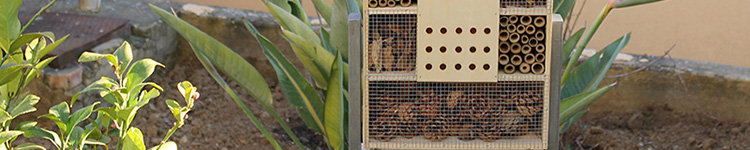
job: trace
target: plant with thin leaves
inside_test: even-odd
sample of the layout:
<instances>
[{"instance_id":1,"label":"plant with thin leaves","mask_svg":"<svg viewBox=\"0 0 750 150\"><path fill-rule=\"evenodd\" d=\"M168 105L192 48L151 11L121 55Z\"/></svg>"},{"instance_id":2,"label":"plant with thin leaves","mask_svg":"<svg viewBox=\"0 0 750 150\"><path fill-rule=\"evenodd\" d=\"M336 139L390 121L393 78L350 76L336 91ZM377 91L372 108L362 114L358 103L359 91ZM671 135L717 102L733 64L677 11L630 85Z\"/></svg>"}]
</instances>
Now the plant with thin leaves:
<instances>
[{"instance_id":1,"label":"plant with thin leaves","mask_svg":"<svg viewBox=\"0 0 750 150\"><path fill-rule=\"evenodd\" d=\"M42 12L55 3L54 0L41 9L22 27L18 16L18 12L21 4L21 0L0 0L0 129L0 149L45 149L34 143L13 144L16 139L21 135L29 132L29 129L35 126L37 122L23 122L18 124L15 128L11 127L12 121L21 115L36 111L35 105L39 102L40 97L26 92L26 88L32 80L40 75L42 69L46 68L49 63L53 61L56 57L45 58L44 56L53 50L68 37L66 36L58 40L55 39L55 35L50 32L43 32L22 34L25 30L35 19Z\"/></svg>"},{"instance_id":2,"label":"plant with thin leaves","mask_svg":"<svg viewBox=\"0 0 750 150\"><path fill-rule=\"evenodd\" d=\"M296 109L303 120L309 128L318 133L322 134L330 149L344 149L347 144L345 138L347 126L347 107L348 63L348 37L347 16L351 13L360 13L361 5L355 0L335 0L332 5L320 0L311 0L324 20L331 23L330 30L320 29L320 37L315 31L302 8L299 0L262 0L282 27L284 36L291 45L295 54L312 77L312 81L306 80L302 73L289 62L268 39L261 35L253 25L244 20L246 27L256 38L261 45L265 55L276 71L279 80L289 103ZM243 110L253 123L265 136L276 149L281 149L278 143L259 122L246 106L219 75L219 70L236 82L252 95L277 121L300 149L305 149L283 119L277 115L272 105L271 93L265 81L253 66L223 44L172 14L152 5L153 11L188 41L197 57L211 75ZM318 95L317 90L325 90L323 95Z\"/></svg>"},{"instance_id":3,"label":"plant with thin leaves","mask_svg":"<svg viewBox=\"0 0 750 150\"><path fill-rule=\"evenodd\" d=\"M612 89L616 84L616 82L602 87L599 86L609 69L618 53L627 45L631 37L629 32L613 42L582 63L578 64L578 60L582 52L591 40L601 24L609 13L615 8L621 8L645 4L659 1L661 0L610 0L610 2L605 6L594 24L591 26L583 37L585 27L578 30L567 39L562 47L563 55L563 60L568 62L561 78L562 88L561 94L562 100L560 106L560 132L562 133L566 130L577 120L587 113L589 110L583 110L584 108L598 99ZM565 18L569 15L576 0L560 0L555 2L553 10Z\"/></svg>"}]
</instances>

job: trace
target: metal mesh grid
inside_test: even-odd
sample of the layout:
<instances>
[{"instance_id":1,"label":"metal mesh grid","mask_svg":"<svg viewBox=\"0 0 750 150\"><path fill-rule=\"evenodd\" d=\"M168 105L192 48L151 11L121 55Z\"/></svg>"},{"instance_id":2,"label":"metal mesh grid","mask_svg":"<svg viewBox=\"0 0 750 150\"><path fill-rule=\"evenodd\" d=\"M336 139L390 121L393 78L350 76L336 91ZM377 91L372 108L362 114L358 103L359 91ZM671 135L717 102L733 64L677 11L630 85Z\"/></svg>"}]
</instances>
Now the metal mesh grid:
<instances>
[{"instance_id":1,"label":"metal mesh grid","mask_svg":"<svg viewBox=\"0 0 750 150\"><path fill-rule=\"evenodd\" d=\"M449 139L457 139L464 142L494 142L500 140L527 138L541 139L543 126L544 94L544 81L507 81L491 83L444 83L397 81L369 81L367 107L365 111L369 114L368 121L368 138L381 142L397 139L404 139L425 140L433 142L439 142Z\"/></svg>"},{"instance_id":2,"label":"metal mesh grid","mask_svg":"<svg viewBox=\"0 0 750 150\"><path fill-rule=\"evenodd\" d=\"M543 9L547 9L549 4L549 0L500 0L500 2L501 8L508 9L520 9L518 10L524 9L528 10L529 9L537 9L541 10Z\"/></svg>"},{"instance_id":3,"label":"metal mesh grid","mask_svg":"<svg viewBox=\"0 0 750 150\"><path fill-rule=\"evenodd\" d=\"M416 14L370 14L368 21L368 51L367 66L368 73L397 72L413 72L415 68L416 52L416 27L417 19Z\"/></svg>"},{"instance_id":4,"label":"metal mesh grid","mask_svg":"<svg viewBox=\"0 0 750 150\"><path fill-rule=\"evenodd\" d=\"M545 74L546 66L547 32L547 20L546 16L525 15L500 15L500 28L501 30L498 39L498 47L500 52L498 56L499 72L507 74L521 73L524 74Z\"/></svg>"}]
</instances>

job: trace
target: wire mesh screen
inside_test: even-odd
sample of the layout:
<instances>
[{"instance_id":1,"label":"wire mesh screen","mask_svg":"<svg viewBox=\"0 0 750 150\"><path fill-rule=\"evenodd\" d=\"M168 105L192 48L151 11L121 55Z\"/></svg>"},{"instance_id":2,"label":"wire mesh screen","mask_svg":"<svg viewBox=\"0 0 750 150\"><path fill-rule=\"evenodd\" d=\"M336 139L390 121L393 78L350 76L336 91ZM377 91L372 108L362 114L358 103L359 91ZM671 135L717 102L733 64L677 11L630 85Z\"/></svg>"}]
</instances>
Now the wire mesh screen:
<instances>
[{"instance_id":1,"label":"wire mesh screen","mask_svg":"<svg viewBox=\"0 0 750 150\"><path fill-rule=\"evenodd\" d=\"M369 14L368 33L368 67L367 65L369 73L398 72L413 72L415 68L416 52L416 32L417 14Z\"/></svg>"},{"instance_id":2,"label":"wire mesh screen","mask_svg":"<svg viewBox=\"0 0 750 150\"><path fill-rule=\"evenodd\" d=\"M507 74L521 73L526 74L544 74L545 70L546 52L547 47L546 43L547 39L546 32L547 20L546 16L522 15L501 15L500 20L499 49L498 62L499 66L499 72Z\"/></svg>"},{"instance_id":3,"label":"wire mesh screen","mask_svg":"<svg viewBox=\"0 0 750 150\"><path fill-rule=\"evenodd\" d=\"M388 141L398 139L422 139L432 142L439 142L449 139L457 139L464 142L492 142L502 139L509 139L528 138L541 139L543 126L544 86L544 81L507 81L491 83L446 83L424 82L394 81L370 81L368 91L368 126L368 138L379 141Z\"/></svg>"},{"instance_id":4,"label":"wire mesh screen","mask_svg":"<svg viewBox=\"0 0 750 150\"><path fill-rule=\"evenodd\" d=\"M523 9L533 8L538 9L546 9L548 5L549 1L547 0L500 0L501 2L501 8L507 8L512 9L514 8Z\"/></svg>"}]
</instances>

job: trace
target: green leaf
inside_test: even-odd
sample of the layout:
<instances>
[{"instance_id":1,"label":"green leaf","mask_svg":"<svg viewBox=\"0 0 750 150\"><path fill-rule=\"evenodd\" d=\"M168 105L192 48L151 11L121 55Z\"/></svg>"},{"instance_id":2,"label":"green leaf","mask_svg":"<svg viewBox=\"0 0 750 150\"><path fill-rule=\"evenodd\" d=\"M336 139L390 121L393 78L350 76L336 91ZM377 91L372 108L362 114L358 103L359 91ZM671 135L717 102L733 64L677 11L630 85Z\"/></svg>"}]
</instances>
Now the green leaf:
<instances>
[{"instance_id":1,"label":"green leaf","mask_svg":"<svg viewBox=\"0 0 750 150\"><path fill-rule=\"evenodd\" d=\"M16 39L20 35L20 31L21 27L20 21L17 16L18 16L18 10L21 5L21 0L3 0L3 2L0 2L0 48L6 50L10 47L10 42Z\"/></svg>"},{"instance_id":2,"label":"green leaf","mask_svg":"<svg viewBox=\"0 0 750 150\"><path fill-rule=\"evenodd\" d=\"M98 112L99 112L104 115L110 118L111 119L116 119L114 120L120 119L117 114L116 109L113 107L100 107L94 110Z\"/></svg>"},{"instance_id":3,"label":"green leaf","mask_svg":"<svg viewBox=\"0 0 750 150\"><path fill-rule=\"evenodd\" d=\"M190 101L197 90L197 88L193 87L193 85L188 81L185 81L178 83L178 89L181 94L186 101L186 103L190 103L189 101ZM189 105L191 104L187 104Z\"/></svg>"},{"instance_id":4,"label":"green leaf","mask_svg":"<svg viewBox=\"0 0 750 150\"><path fill-rule=\"evenodd\" d=\"M181 110L182 106L180 106L178 102L173 100L167 100L165 102L170 111L173 115L173 116L177 121L179 123L183 122L183 119Z\"/></svg>"},{"instance_id":5,"label":"green leaf","mask_svg":"<svg viewBox=\"0 0 750 150\"><path fill-rule=\"evenodd\" d=\"M150 150L177 150L178 148L176 143L171 141L168 141L168 142L158 145L149 149ZM158 149L156 148L161 147Z\"/></svg>"},{"instance_id":6,"label":"green leaf","mask_svg":"<svg viewBox=\"0 0 750 150\"><path fill-rule=\"evenodd\" d=\"M106 77L101 77L100 79L92 83L85 88L74 95L71 99L71 104L74 104L80 95L87 92L96 90L101 91L108 91L113 87L117 87L119 83L113 79ZM110 101L110 103L114 104L116 102Z\"/></svg>"},{"instance_id":7,"label":"green leaf","mask_svg":"<svg viewBox=\"0 0 750 150\"><path fill-rule=\"evenodd\" d=\"M19 35L21 36L11 42L11 44L9 48L9 50L11 53L30 43L35 40L37 40L40 38L47 37L51 39L54 39L54 34L53 34L50 32L42 32L38 33L30 33Z\"/></svg>"},{"instance_id":8,"label":"green leaf","mask_svg":"<svg viewBox=\"0 0 750 150\"><path fill-rule=\"evenodd\" d=\"M93 145L102 146L106 148L104 149L108 149L108 148L105 142L95 140L87 139L83 142L86 145Z\"/></svg>"},{"instance_id":9,"label":"green leaf","mask_svg":"<svg viewBox=\"0 0 750 150\"><path fill-rule=\"evenodd\" d=\"M15 129L21 131L25 131L30 129L36 126L37 124L37 122L33 121L25 121L23 122L18 124Z\"/></svg>"},{"instance_id":10,"label":"green leaf","mask_svg":"<svg viewBox=\"0 0 750 150\"><path fill-rule=\"evenodd\" d=\"M321 81L327 81L328 73L330 73L331 68L330 64L333 64L333 60L336 59L334 55L328 52L322 47L319 45L315 45L306 40L302 37L295 34L291 32L283 30L282 33L292 44L297 46L303 50L311 59L315 64L315 65L321 73L325 72L324 77L325 75L326 79ZM344 75L348 77L348 63L343 63L344 67L343 71ZM348 80L344 80L345 89L348 89ZM309 68L308 71L312 71Z\"/></svg>"},{"instance_id":11,"label":"green leaf","mask_svg":"<svg viewBox=\"0 0 750 150\"><path fill-rule=\"evenodd\" d=\"M34 143L24 143L13 147L13 150L45 150L47 149L42 146L38 145Z\"/></svg>"},{"instance_id":12,"label":"green leaf","mask_svg":"<svg viewBox=\"0 0 750 150\"><path fill-rule=\"evenodd\" d=\"M122 74L131 62L133 58L133 54L132 52L131 45L126 41L124 41L121 46L117 48L117 49L113 54L117 59L119 61L117 65L120 69L121 68L118 73L118 74ZM119 62L122 62L122 65L119 65Z\"/></svg>"},{"instance_id":13,"label":"green leaf","mask_svg":"<svg viewBox=\"0 0 750 150\"><path fill-rule=\"evenodd\" d=\"M140 101L138 101L135 105L135 107L141 107L148 103L149 103L150 100L159 96L160 94L160 92L156 89L152 89L148 91L145 91L144 89L140 95Z\"/></svg>"},{"instance_id":14,"label":"green leaf","mask_svg":"<svg viewBox=\"0 0 750 150\"><path fill-rule=\"evenodd\" d=\"M8 112L12 117L16 117L20 115L36 111L37 109L33 107L36 103L38 103L40 99L38 96L34 95L27 95L22 99L18 100L14 100L9 103L10 108Z\"/></svg>"},{"instance_id":15,"label":"green leaf","mask_svg":"<svg viewBox=\"0 0 750 150\"><path fill-rule=\"evenodd\" d=\"M249 63L236 53L215 39L175 16L171 15L170 13L152 5L151 7L157 15L159 15L165 22L171 26L192 45L195 52L206 57L212 63L224 73L246 90L254 98L263 105L270 107L273 101L270 90L264 79L258 71Z\"/></svg>"},{"instance_id":16,"label":"green leaf","mask_svg":"<svg viewBox=\"0 0 750 150\"><path fill-rule=\"evenodd\" d=\"M344 115L345 108L344 107L345 99L344 93L343 84L342 80L346 80L342 71L344 66L342 62L342 58L339 52L337 57L332 65L331 77L329 80L329 86L326 92L325 115L325 134L331 147L336 150L344 149L344 131L346 128L344 125L346 121L346 117Z\"/></svg>"},{"instance_id":17,"label":"green leaf","mask_svg":"<svg viewBox=\"0 0 750 150\"><path fill-rule=\"evenodd\" d=\"M567 39L563 46L563 62L565 62L569 61L571 53L578 43L582 35L585 30L585 27L584 27L575 32L572 36Z\"/></svg>"},{"instance_id":18,"label":"green leaf","mask_svg":"<svg viewBox=\"0 0 750 150\"><path fill-rule=\"evenodd\" d=\"M14 130L10 130L8 131L4 131L0 132L0 143L4 143L7 142L12 139L24 133L21 131Z\"/></svg>"},{"instance_id":19,"label":"green leaf","mask_svg":"<svg viewBox=\"0 0 750 150\"><path fill-rule=\"evenodd\" d=\"M117 65L118 60L117 59L114 55L110 54L101 54L89 52L85 52L79 57L78 61L81 62L89 62L96 61L100 59L105 58L109 61L110 65Z\"/></svg>"},{"instance_id":20,"label":"green leaf","mask_svg":"<svg viewBox=\"0 0 750 150\"><path fill-rule=\"evenodd\" d=\"M61 140L57 134L57 133L41 128L37 127L33 127L23 131L23 133L24 137L29 138L43 138L48 140L52 142L56 147L60 148L61 146Z\"/></svg>"},{"instance_id":21,"label":"green leaf","mask_svg":"<svg viewBox=\"0 0 750 150\"><path fill-rule=\"evenodd\" d=\"M335 50L341 53L344 63L348 58L348 12L347 7L346 0L333 0L333 10L330 24L331 24L330 40L330 44L333 48Z\"/></svg>"},{"instance_id":22,"label":"green leaf","mask_svg":"<svg viewBox=\"0 0 750 150\"><path fill-rule=\"evenodd\" d=\"M37 53L37 57L40 58L41 58L49 53L55 49L70 36L68 35L67 35L62 38L58 40L57 40L50 44L46 46L41 50Z\"/></svg>"},{"instance_id":23,"label":"green leaf","mask_svg":"<svg viewBox=\"0 0 750 150\"><path fill-rule=\"evenodd\" d=\"M122 148L128 150L145 150L145 145L143 141L143 137L141 132L138 128L134 127L131 127L127 132L125 136L125 140L124 140Z\"/></svg>"},{"instance_id":24,"label":"green leaf","mask_svg":"<svg viewBox=\"0 0 750 150\"><path fill-rule=\"evenodd\" d=\"M85 120L90 116L94 106L100 103L98 102L96 102L92 104L78 110L72 114L71 113L70 118L66 124L69 128L72 127L77 126L77 124L84 120Z\"/></svg>"},{"instance_id":25,"label":"green leaf","mask_svg":"<svg viewBox=\"0 0 750 150\"><path fill-rule=\"evenodd\" d=\"M569 127L573 125L573 123L589 112L589 110L585 110L577 113L573 116L561 126L561 128L559 132L561 134L565 132Z\"/></svg>"},{"instance_id":26,"label":"green leaf","mask_svg":"<svg viewBox=\"0 0 750 150\"><path fill-rule=\"evenodd\" d=\"M567 18L568 14L569 15L572 8L575 5L576 1L577 0L556 0L555 3L559 3L560 4L556 4L554 10L555 14L559 14L563 17L561 18Z\"/></svg>"},{"instance_id":27,"label":"green leaf","mask_svg":"<svg viewBox=\"0 0 750 150\"><path fill-rule=\"evenodd\" d=\"M564 122L568 120L575 114L611 90L617 83L614 83L609 85L595 90L582 93L565 99L561 102L560 107L560 122Z\"/></svg>"},{"instance_id":28,"label":"green leaf","mask_svg":"<svg viewBox=\"0 0 750 150\"><path fill-rule=\"evenodd\" d=\"M24 83L27 85L35 78L38 77L41 71L42 70L47 67L47 65L57 58L57 56L53 56L43 60L35 65L35 69L30 69L28 74L27 75Z\"/></svg>"},{"instance_id":29,"label":"green leaf","mask_svg":"<svg viewBox=\"0 0 750 150\"><path fill-rule=\"evenodd\" d=\"M324 105L322 100L315 89L302 75L279 51L268 39L261 35L253 25L246 21L246 26L257 39L264 51L265 55L276 71L277 76L285 94L287 99L294 109L295 107L299 114L308 127L314 131L322 134L321 127L323 127L322 121Z\"/></svg>"},{"instance_id":30,"label":"green leaf","mask_svg":"<svg viewBox=\"0 0 750 150\"><path fill-rule=\"evenodd\" d=\"M71 147L69 148L82 149L81 147L83 144L83 138L87 135L82 127L76 126L72 126L73 128L69 131L72 132L64 136L68 137L65 139L68 139L67 144Z\"/></svg>"},{"instance_id":31,"label":"green leaf","mask_svg":"<svg viewBox=\"0 0 750 150\"><path fill-rule=\"evenodd\" d=\"M617 54L624 46L628 42L630 38L629 34L615 41L585 61L574 70L571 74L568 81L563 85L561 96L564 98L578 94L585 91L589 91L599 86L599 82L603 76L598 74L606 73Z\"/></svg>"},{"instance_id":32,"label":"green leaf","mask_svg":"<svg viewBox=\"0 0 750 150\"><path fill-rule=\"evenodd\" d=\"M160 66L163 67L165 66L160 63L148 58L146 59L142 59L135 62L132 66L127 72L125 80L126 80L126 87L130 90L131 90L137 85L145 81L153 72L156 66Z\"/></svg>"},{"instance_id":33,"label":"green leaf","mask_svg":"<svg viewBox=\"0 0 750 150\"><path fill-rule=\"evenodd\" d=\"M323 47L329 52L331 53L335 53L336 51L331 45L330 36L329 32L324 28L320 28L320 34L323 43Z\"/></svg>"},{"instance_id":34,"label":"green leaf","mask_svg":"<svg viewBox=\"0 0 750 150\"><path fill-rule=\"evenodd\" d=\"M0 122L5 122L9 120L13 119L13 116L12 116L7 112L4 110L0 109Z\"/></svg>"},{"instance_id":35,"label":"green leaf","mask_svg":"<svg viewBox=\"0 0 750 150\"><path fill-rule=\"evenodd\" d=\"M16 79L20 79L19 78L21 72L19 71L27 65L18 64L14 63L6 63L1 66L0 67L0 85L4 85Z\"/></svg>"},{"instance_id":36,"label":"green leaf","mask_svg":"<svg viewBox=\"0 0 750 150\"><path fill-rule=\"evenodd\" d=\"M317 45L321 45L321 41L318 37L316 33L309 26L289 12L283 10L279 7L270 3L265 2L266 6L268 7L269 11L276 19L283 28L283 29L288 30L303 37L308 40Z\"/></svg>"},{"instance_id":37,"label":"green leaf","mask_svg":"<svg viewBox=\"0 0 750 150\"><path fill-rule=\"evenodd\" d=\"M623 8L627 7L634 6L651 3L660 1L662 0L616 0L615 4L614 4L613 8Z\"/></svg>"},{"instance_id":38,"label":"green leaf","mask_svg":"<svg viewBox=\"0 0 750 150\"><path fill-rule=\"evenodd\" d=\"M331 5L326 2L322 0L311 0L313 3L316 9L321 15L325 20L327 22L331 22L332 10L332 9Z\"/></svg>"}]
</instances>

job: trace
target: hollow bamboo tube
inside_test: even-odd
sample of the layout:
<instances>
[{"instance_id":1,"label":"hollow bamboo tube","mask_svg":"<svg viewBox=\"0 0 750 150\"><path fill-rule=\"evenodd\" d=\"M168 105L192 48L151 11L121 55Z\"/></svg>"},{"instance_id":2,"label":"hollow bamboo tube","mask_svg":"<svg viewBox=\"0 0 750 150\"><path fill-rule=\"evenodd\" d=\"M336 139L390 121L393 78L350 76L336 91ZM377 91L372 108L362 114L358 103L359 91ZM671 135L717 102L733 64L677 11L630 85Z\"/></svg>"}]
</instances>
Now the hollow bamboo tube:
<instances>
[{"instance_id":1,"label":"hollow bamboo tube","mask_svg":"<svg viewBox=\"0 0 750 150\"><path fill-rule=\"evenodd\" d=\"M509 41L513 43L515 43L519 41L521 37L520 36L518 33L511 33L509 37Z\"/></svg>"},{"instance_id":2,"label":"hollow bamboo tube","mask_svg":"<svg viewBox=\"0 0 750 150\"><path fill-rule=\"evenodd\" d=\"M512 16L510 16L509 19L509 23L512 24L516 24L518 21L518 17L514 15Z\"/></svg>"},{"instance_id":3,"label":"hollow bamboo tube","mask_svg":"<svg viewBox=\"0 0 750 150\"><path fill-rule=\"evenodd\" d=\"M517 33L522 34L526 33L526 25L517 25L516 30Z\"/></svg>"},{"instance_id":4,"label":"hollow bamboo tube","mask_svg":"<svg viewBox=\"0 0 750 150\"><path fill-rule=\"evenodd\" d=\"M545 69L543 64L539 62L535 63L532 66L532 72L535 74L543 74Z\"/></svg>"},{"instance_id":5,"label":"hollow bamboo tube","mask_svg":"<svg viewBox=\"0 0 750 150\"><path fill-rule=\"evenodd\" d=\"M378 0L378 6L381 7L386 7L387 5L387 0Z\"/></svg>"},{"instance_id":6,"label":"hollow bamboo tube","mask_svg":"<svg viewBox=\"0 0 750 150\"><path fill-rule=\"evenodd\" d=\"M536 27L535 27L531 25L524 26L526 27L526 33L531 34L535 34L536 31Z\"/></svg>"},{"instance_id":7,"label":"hollow bamboo tube","mask_svg":"<svg viewBox=\"0 0 750 150\"><path fill-rule=\"evenodd\" d=\"M537 27L543 27L546 23L545 19L544 18L544 17L539 16L541 17L536 17L534 20L534 25Z\"/></svg>"},{"instance_id":8,"label":"hollow bamboo tube","mask_svg":"<svg viewBox=\"0 0 750 150\"><path fill-rule=\"evenodd\" d=\"M533 64L536 60L535 55L533 54L528 54L524 55L524 62L528 64Z\"/></svg>"},{"instance_id":9,"label":"hollow bamboo tube","mask_svg":"<svg viewBox=\"0 0 750 150\"><path fill-rule=\"evenodd\" d=\"M530 38L529 42L527 43L532 47L536 47L536 46L538 43L538 41L534 38Z\"/></svg>"},{"instance_id":10,"label":"hollow bamboo tube","mask_svg":"<svg viewBox=\"0 0 750 150\"><path fill-rule=\"evenodd\" d=\"M500 53L504 54L510 52L510 44L507 42L501 42L499 45L499 49Z\"/></svg>"},{"instance_id":11,"label":"hollow bamboo tube","mask_svg":"<svg viewBox=\"0 0 750 150\"><path fill-rule=\"evenodd\" d=\"M535 35L535 38L539 41L541 41L545 39L545 32L544 34L543 30L538 30Z\"/></svg>"},{"instance_id":12,"label":"hollow bamboo tube","mask_svg":"<svg viewBox=\"0 0 750 150\"><path fill-rule=\"evenodd\" d=\"M545 50L545 45L543 44L538 44L535 48L536 52L541 53L543 53Z\"/></svg>"},{"instance_id":13,"label":"hollow bamboo tube","mask_svg":"<svg viewBox=\"0 0 750 150\"><path fill-rule=\"evenodd\" d=\"M513 55L510 60L510 62L514 65L519 65L523 63L523 60L520 55Z\"/></svg>"},{"instance_id":14,"label":"hollow bamboo tube","mask_svg":"<svg viewBox=\"0 0 750 150\"><path fill-rule=\"evenodd\" d=\"M529 54L532 50L530 46L528 45L523 45L521 49L521 52L524 54Z\"/></svg>"},{"instance_id":15,"label":"hollow bamboo tube","mask_svg":"<svg viewBox=\"0 0 750 150\"><path fill-rule=\"evenodd\" d=\"M395 7L396 5L396 4L395 0L388 0L387 3L388 7Z\"/></svg>"},{"instance_id":16,"label":"hollow bamboo tube","mask_svg":"<svg viewBox=\"0 0 750 150\"><path fill-rule=\"evenodd\" d=\"M369 0L369 4L368 2L369 7L373 8L378 7L378 0Z\"/></svg>"},{"instance_id":17,"label":"hollow bamboo tube","mask_svg":"<svg viewBox=\"0 0 750 150\"><path fill-rule=\"evenodd\" d=\"M522 49L520 44L518 43L513 43L512 45L511 43L510 49L512 53L517 54L521 52L521 48Z\"/></svg>"},{"instance_id":18,"label":"hollow bamboo tube","mask_svg":"<svg viewBox=\"0 0 750 150\"><path fill-rule=\"evenodd\" d=\"M511 74L515 72L515 66L513 65L506 65L504 68L504 72L508 74Z\"/></svg>"},{"instance_id":19,"label":"hollow bamboo tube","mask_svg":"<svg viewBox=\"0 0 750 150\"><path fill-rule=\"evenodd\" d=\"M407 7L411 5L412 4L412 0L401 0L400 5L404 7Z\"/></svg>"},{"instance_id":20,"label":"hollow bamboo tube","mask_svg":"<svg viewBox=\"0 0 750 150\"><path fill-rule=\"evenodd\" d=\"M530 40L528 36L526 35L522 35L520 40L521 42L522 43L527 44L529 41Z\"/></svg>"},{"instance_id":21,"label":"hollow bamboo tube","mask_svg":"<svg viewBox=\"0 0 750 150\"><path fill-rule=\"evenodd\" d=\"M510 59L508 56L509 55L503 54L502 54L498 57L498 61L500 65L507 65L509 63Z\"/></svg>"},{"instance_id":22,"label":"hollow bamboo tube","mask_svg":"<svg viewBox=\"0 0 750 150\"><path fill-rule=\"evenodd\" d=\"M526 63L522 63L519 67L519 71L522 73L529 73L530 69L531 71L531 67L530 65Z\"/></svg>"},{"instance_id":23,"label":"hollow bamboo tube","mask_svg":"<svg viewBox=\"0 0 750 150\"><path fill-rule=\"evenodd\" d=\"M506 16L502 16L499 21L500 21L499 23L501 27L505 27L508 26L509 22L509 18Z\"/></svg>"},{"instance_id":24,"label":"hollow bamboo tube","mask_svg":"<svg viewBox=\"0 0 750 150\"><path fill-rule=\"evenodd\" d=\"M516 30L516 25L512 24L509 24L506 28L509 33L513 33L516 32L517 28Z\"/></svg>"},{"instance_id":25,"label":"hollow bamboo tube","mask_svg":"<svg viewBox=\"0 0 750 150\"><path fill-rule=\"evenodd\" d=\"M501 32L500 30L499 36L499 40L503 41L507 41L509 38L510 33L508 31L504 30L502 30Z\"/></svg>"},{"instance_id":26,"label":"hollow bamboo tube","mask_svg":"<svg viewBox=\"0 0 750 150\"><path fill-rule=\"evenodd\" d=\"M543 53L539 53L535 55L536 62L544 62L545 60L545 55Z\"/></svg>"},{"instance_id":27,"label":"hollow bamboo tube","mask_svg":"<svg viewBox=\"0 0 750 150\"><path fill-rule=\"evenodd\" d=\"M525 25L529 25L531 24L533 19L532 18L531 16L525 15L520 17L520 22Z\"/></svg>"}]
</instances>

